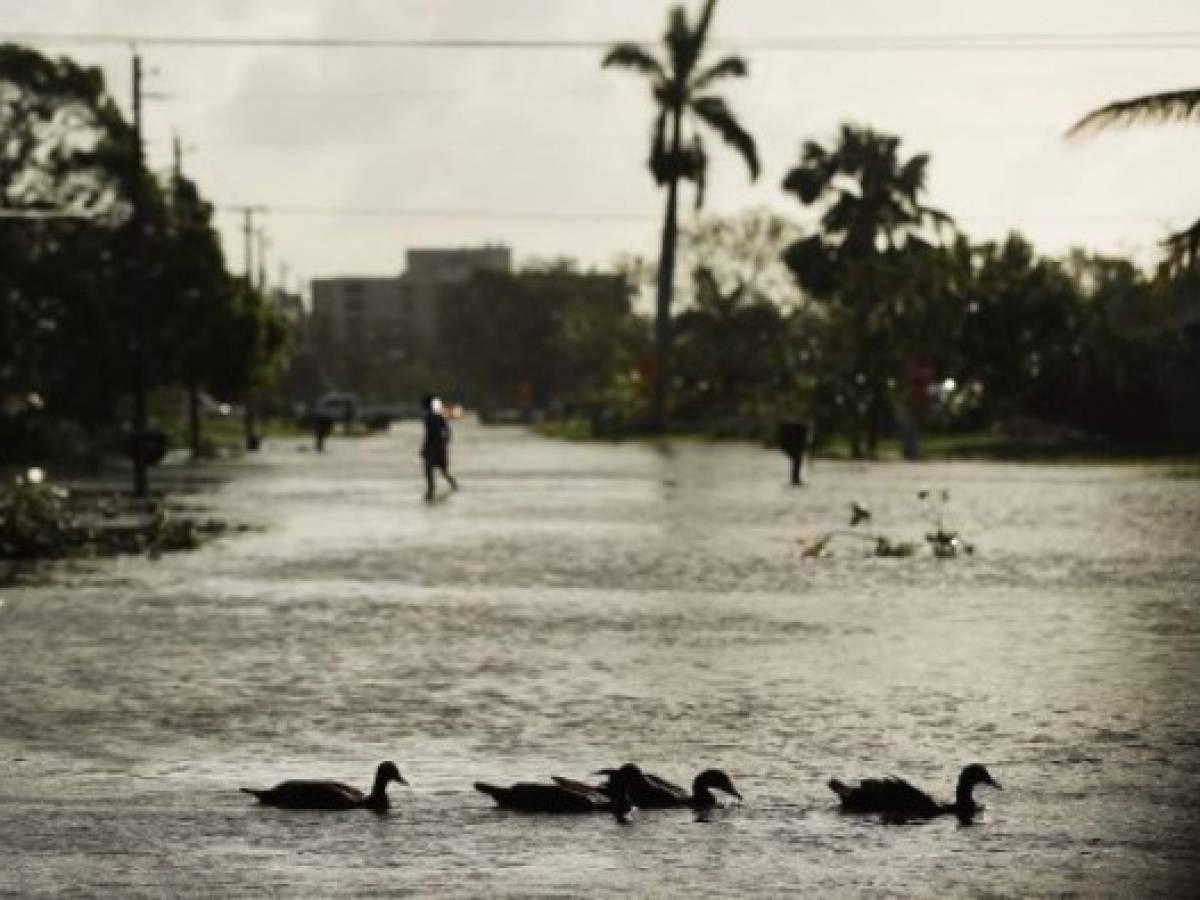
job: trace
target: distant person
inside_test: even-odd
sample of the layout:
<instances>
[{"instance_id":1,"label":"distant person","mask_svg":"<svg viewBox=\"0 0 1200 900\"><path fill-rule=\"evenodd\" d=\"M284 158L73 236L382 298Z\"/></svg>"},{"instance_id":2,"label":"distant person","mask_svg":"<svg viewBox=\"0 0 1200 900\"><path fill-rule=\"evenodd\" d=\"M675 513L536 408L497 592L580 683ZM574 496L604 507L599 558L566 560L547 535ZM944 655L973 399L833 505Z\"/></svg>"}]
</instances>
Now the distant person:
<instances>
[{"instance_id":1,"label":"distant person","mask_svg":"<svg viewBox=\"0 0 1200 900\"><path fill-rule=\"evenodd\" d=\"M334 425L334 421L332 417L322 412L315 415L314 420L314 430L315 448L317 452L323 452L324 444L326 440L332 432Z\"/></svg>"},{"instance_id":2,"label":"distant person","mask_svg":"<svg viewBox=\"0 0 1200 900\"><path fill-rule=\"evenodd\" d=\"M811 423L806 422L789 421L780 423L777 436L777 444L791 459L791 483L797 486L804 485L807 457L812 438Z\"/></svg>"},{"instance_id":3,"label":"distant person","mask_svg":"<svg viewBox=\"0 0 1200 900\"><path fill-rule=\"evenodd\" d=\"M431 395L425 394L422 401L425 411L423 420L425 432L420 454L424 462L424 469L427 486L425 497L427 501L433 500L435 495L434 473L439 470L449 484L452 491L458 489L458 481L449 473L448 447L451 437L451 431L444 415L441 400Z\"/></svg>"}]
</instances>

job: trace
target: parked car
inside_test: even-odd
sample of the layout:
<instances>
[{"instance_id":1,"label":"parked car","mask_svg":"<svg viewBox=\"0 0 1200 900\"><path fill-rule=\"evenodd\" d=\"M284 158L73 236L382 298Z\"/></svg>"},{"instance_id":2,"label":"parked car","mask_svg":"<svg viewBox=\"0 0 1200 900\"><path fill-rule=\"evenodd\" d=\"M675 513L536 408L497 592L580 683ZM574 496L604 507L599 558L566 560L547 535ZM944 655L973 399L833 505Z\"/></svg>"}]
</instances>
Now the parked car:
<instances>
[{"instance_id":1,"label":"parked car","mask_svg":"<svg viewBox=\"0 0 1200 900\"><path fill-rule=\"evenodd\" d=\"M359 418L359 400L356 394L348 392L330 392L323 395L317 400L313 411L316 416L324 416L348 426Z\"/></svg>"}]
</instances>

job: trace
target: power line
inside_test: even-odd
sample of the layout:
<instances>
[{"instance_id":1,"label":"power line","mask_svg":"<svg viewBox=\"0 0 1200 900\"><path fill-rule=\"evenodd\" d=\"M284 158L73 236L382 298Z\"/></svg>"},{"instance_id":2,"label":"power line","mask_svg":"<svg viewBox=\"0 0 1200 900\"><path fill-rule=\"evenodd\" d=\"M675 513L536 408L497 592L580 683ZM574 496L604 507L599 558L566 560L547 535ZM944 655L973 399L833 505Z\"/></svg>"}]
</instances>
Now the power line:
<instances>
[{"instance_id":1,"label":"power line","mask_svg":"<svg viewBox=\"0 0 1200 900\"><path fill-rule=\"evenodd\" d=\"M272 215L344 218L416 219L435 218L460 219L502 219L540 221L627 222L659 221L658 213L640 213L615 211L561 212L546 210L504 210L366 207L270 205L254 207L258 209L269 208ZM1070 215L1020 215L1006 216L989 213L973 214L969 212L953 216L958 221L990 222L1086 223L1091 222L1161 222L1172 217L1137 213L1089 213ZM231 205L220 205L223 211L241 213L246 207Z\"/></svg>"},{"instance_id":2,"label":"power line","mask_svg":"<svg viewBox=\"0 0 1200 900\"><path fill-rule=\"evenodd\" d=\"M274 215L314 216L321 217L418 219L425 218L474 219L500 219L550 221L604 221L609 222L657 220L657 215L619 212L615 211L593 212L563 212L528 210L435 209L360 207L309 206L269 205L270 212ZM222 204L221 209L231 212L240 212L244 207Z\"/></svg>"},{"instance_id":3,"label":"power line","mask_svg":"<svg viewBox=\"0 0 1200 900\"><path fill-rule=\"evenodd\" d=\"M1078 51L1191 49L1200 47L1200 31L1183 32L1121 32L969 33L882 35L837 35L802 37L726 39L713 44L743 50L836 52L985 51L1072 50ZM103 45L246 49L284 48L310 49L553 50L605 50L622 39L513 38L407 38L196 35L160 33L30 32L0 32L0 40L28 43L69 45ZM659 43L654 39L641 42L650 45Z\"/></svg>"}]
</instances>

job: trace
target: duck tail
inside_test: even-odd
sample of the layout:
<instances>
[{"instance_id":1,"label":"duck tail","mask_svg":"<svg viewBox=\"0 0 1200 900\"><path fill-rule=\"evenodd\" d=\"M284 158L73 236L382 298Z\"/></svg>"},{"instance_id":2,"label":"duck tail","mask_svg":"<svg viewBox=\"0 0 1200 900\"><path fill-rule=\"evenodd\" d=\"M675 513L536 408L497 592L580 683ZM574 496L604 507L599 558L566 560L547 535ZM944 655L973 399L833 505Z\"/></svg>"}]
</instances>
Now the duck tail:
<instances>
[{"instance_id":1,"label":"duck tail","mask_svg":"<svg viewBox=\"0 0 1200 900\"><path fill-rule=\"evenodd\" d=\"M506 789L482 782L475 782L473 786L478 791L486 794L490 796L498 803L503 803L503 798L506 793Z\"/></svg>"},{"instance_id":2,"label":"duck tail","mask_svg":"<svg viewBox=\"0 0 1200 900\"><path fill-rule=\"evenodd\" d=\"M849 787L839 780L835 778L828 780L828 787L843 800L847 798L851 791Z\"/></svg>"},{"instance_id":3,"label":"duck tail","mask_svg":"<svg viewBox=\"0 0 1200 900\"><path fill-rule=\"evenodd\" d=\"M264 791L253 789L243 787L239 789L241 792L246 793L255 797L261 801L263 798Z\"/></svg>"}]
</instances>

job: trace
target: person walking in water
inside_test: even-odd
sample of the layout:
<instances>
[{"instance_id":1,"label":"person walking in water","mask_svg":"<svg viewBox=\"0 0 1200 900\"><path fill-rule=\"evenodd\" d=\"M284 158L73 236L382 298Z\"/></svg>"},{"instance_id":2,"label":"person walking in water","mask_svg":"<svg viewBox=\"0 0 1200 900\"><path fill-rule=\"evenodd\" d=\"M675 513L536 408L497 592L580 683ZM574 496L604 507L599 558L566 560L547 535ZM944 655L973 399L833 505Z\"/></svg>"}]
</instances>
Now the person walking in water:
<instances>
[{"instance_id":1,"label":"person walking in water","mask_svg":"<svg viewBox=\"0 0 1200 900\"><path fill-rule=\"evenodd\" d=\"M424 418L424 439L420 453L423 459L427 490L425 496L426 501L434 500L435 493L434 471L440 471L453 491L458 489L457 480L449 473L448 447L451 437L451 431L444 415L441 400L429 394L423 396Z\"/></svg>"}]
</instances>

